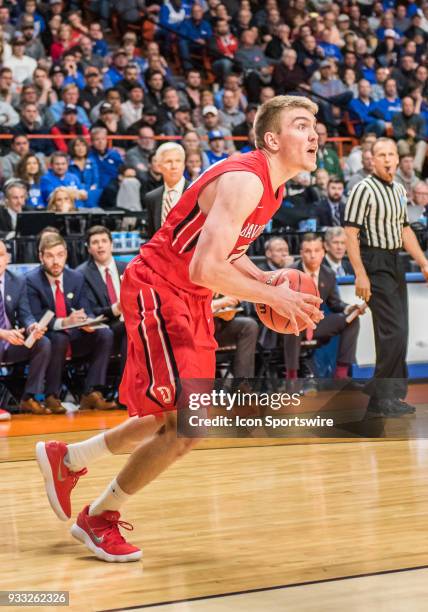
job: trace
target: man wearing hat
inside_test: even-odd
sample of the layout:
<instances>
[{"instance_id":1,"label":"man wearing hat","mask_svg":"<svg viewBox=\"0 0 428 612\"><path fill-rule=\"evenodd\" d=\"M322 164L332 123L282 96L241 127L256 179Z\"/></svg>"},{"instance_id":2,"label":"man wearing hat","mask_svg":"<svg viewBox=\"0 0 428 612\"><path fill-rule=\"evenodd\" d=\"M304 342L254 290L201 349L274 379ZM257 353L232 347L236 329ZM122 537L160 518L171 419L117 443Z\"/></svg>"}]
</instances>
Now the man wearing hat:
<instances>
[{"instance_id":1,"label":"man wearing hat","mask_svg":"<svg viewBox=\"0 0 428 612\"><path fill-rule=\"evenodd\" d=\"M113 87L118 83L124 78L125 68L128 63L128 59L127 54L125 50L120 48L114 52L112 59L112 63L110 67L104 75L103 86L106 89Z\"/></svg>"},{"instance_id":2,"label":"man wearing hat","mask_svg":"<svg viewBox=\"0 0 428 612\"><path fill-rule=\"evenodd\" d=\"M31 57L37 61L45 57L45 51L40 39L35 36L35 31L34 18L29 15L24 15L22 19L21 25L22 35L26 42L25 47L25 54L30 57Z\"/></svg>"},{"instance_id":3,"label":"man wearing hat","mask_svg":"<svg viewBox=\"0 0 428 612\"><path fill-rule=\"evenodd\" d=\"M205 151L209 151L208 132L215 130L221 131L224 138L231 137L231 132L227 127L220 126L218 110L214 105L208 105L202 108L202 113L203 125L199 126L196 130L201 139L203 148ZM227 140L226 150L230 153L235 151L233 140Z\"/></svg>"},{"instance_id":4,"label":"man wearing hat","mask_svg":"<svg viewBox=\"0 0 428 612\"><path fill-rule=\"evenodd\" d=\"M209 161L209 165L213 164L228 158L228 155L225 150L225 142L224 137L222 133L219 129L214 129L216 130L211 130L208 134L208 138L209 148L206 154Z\"/></svg>"},{"instance_id":5,"label":"man wearing hat","mask_svg":"<svg viewBox=\"0 0 428 612\"><path fill-rule=\"evenodd\" d=\"M69 139L60 138L58 137L64 135L76 137L77 136L88 136L89 132L88 128L82 124L78 122L77 115L77 108L73 103L65 105L62 117L51 129L51 134L55 135L54 143L56 148L57 149L66 153L68 152Z\"/></svg>"},{"instance_id":6,"label":"man wearing hat","mask_svg":"<svg viewBox=\"0 0 428 612\"><path fill-rule=\"evenodd\" d=\"M25 55L26 41L22 34L16 34L11 42L12 54L4 63L4 67L9 67L12 71L14 82L22 86L25 80L32 78L32 75L37 66L36 60L29 56Z\"/></svg>"},{"instance_id":7,"label":"man wearing hat","mask_svg":"<svg viewBox=\"0 0 428 612\"><path fill-rule=\"evenodd\" d=\"M49 126L51 126L60 120L63 115L65 106L70 104L76 106L77 112L77 120L89 129L91 124L84 108L78 105L79 95L79 89L75 84L71 83L64 87L61 93L61 100L51 105L48 110L49 120Z\"/></svg>"}]
</instances>

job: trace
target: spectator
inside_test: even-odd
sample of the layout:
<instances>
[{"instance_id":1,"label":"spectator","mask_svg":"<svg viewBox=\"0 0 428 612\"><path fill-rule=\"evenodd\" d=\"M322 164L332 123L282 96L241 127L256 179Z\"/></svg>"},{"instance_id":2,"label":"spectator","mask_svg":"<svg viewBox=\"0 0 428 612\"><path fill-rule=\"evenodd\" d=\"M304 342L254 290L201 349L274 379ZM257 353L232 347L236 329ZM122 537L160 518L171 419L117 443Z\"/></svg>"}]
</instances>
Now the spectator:
<instances>
[{"instance_id":1,"label":"spectator","mask_svg":"<svg viewBox=\"0 0 428 612\"><path fill-rule=\"evenodd\" d=\"M97 316L103 315L106 319L109 327L112 331L114 336L113 355L120 355L122 372L126 361L127 347L126 331L120 301L120 291L121 279L127 265L125 262L117 261L113 258L113 242L110 230L103 226L97 225L90 228L85 236L89 259L77 268L83 275L85 279L85 290L89 303L91 311Z\"/></svg>"},{"instance_id":2,"label":"spectator","mask_svg":"<svg viewBox=\"0 0 428 612\"><path fill-rule=\"evenodd\" d=\"M297 62L297 54L295 50L291 48L285 48L282 53L281 61L275 65L272 78L272 84L274 87L277 94L287 94L298 91L298 88L309 89L307 82L307 73Z\"/></svg>"},{"instance_id":3,"label":"spectator","mask_svg":"<svg viewBox=\"0 0 428 612\"><path fill-rule=\"evenodd\" d=\"M340 227L328 227L324 236L324 242L325 256L322 263L333 270L337 278L338 277L354 274L352 266L346 257L346 236L344 228Z\"/></svg>"},{"instance_id":4,"label":"spectator","mask_svg":"<svg viewBox=\"0 0 428 612\"><path fill-rule=\"evenodd\" d=\"M213 70L220 82L224 82L226 76L231 73L234 67L233 59L238 48L238 40L231 32L229 22L225 19L217 19L214 25L214 37L211 37L209 43L209 47L214 59L212 66ZM220 53L222 57L219 57Z\"/></svg>"},{"instance_id":5,"label":"spectator","mask_svg":"<svg viewBox=\"0 0 428 612\"><path fill-rule=\"evenodd\" d=\"M79 48L81 51L81 57L79 63L86 78L87 73L90 68L94 69L90 72L96 72L98 77L100 76L100 72L104 67L104 61L102 57L94 53L92 39L88 36L84 35L80 37ZM86 80L86 85L92 88L94 87L92 77ZM96 86L98 87L100 83L99 77L96 82Z\"/></svg>"},{"instance_id":6,"label":"spectator","mask_svg":"<svg viewBox=\"0 0 428 612\"><path fill-rule=\"evenodd\" d=\"M4 67L10 68L12 70L13 80L16 85L22 85L27 79L31 79L33 73L37 66L36 60L29 56L25 55L25 49L26 41L22 35L16 35L12 40L11 44L12 50L12 55L4 63Z\"/></svg>"},{"instance_id":7,"label":"spectator","mask_svg":"<svg viewBox=\"0 0 428 612\"><path fill-rule=\"evenodd\" d=\"M356 361L356 348L359 330L359 321L358 317L348 324L346 320L347 315L359 308L357 305L348 305L341 300L337 289L335 272L322 263L325 255L322 239L314 234L306 234L302 239L300 247L301 262L294 267L311 275L319 289L321 298L328 307L330 312L325 317L316 327L313 337L321 344L327 343L332 337L339 336L339 346L334 374L334 378L342 379L348 376L350 366ZM296 379L299 367L301 337L305 336L305 332L301 332L300 338L290 334L284 336L284 343L285 359L287 370L287 379Z\"/></svg>"},{"instance_id":8,"label":"spectator","mask_svg":"<svg viewBox=\"0 0 428 612\"><path fill-rule=\"evenodd\" d=\"M148 236L151 237L161 226L164 222L168 214L177 203L188 184L184 177L185 161L185 152L181 145L174 143L164 143L157 150L156 155L159 171L163 179L163 185L153 191L146 193L143 203L143 207L148 211Z\"/></svg>"},{"instance_id":9,"label":"spectator","mask_svg":"<svg viewBox=\"0 0 428 612\"><path fill-rule=\"evenodd\" d=\"M234 127L232 132L233 136L248 137L249 131L253 126L256 113L258 106L255 104L249 104L245 111L245 120L241 123ZM236 140L234 143L237 150L241 150L245 145L245 141Z\"/></svg>"},{"instance_id":10,"label":"spectator","mask_svg":"<svg viewBox=\"0 0 428 612\"><path fill-rule=\"evenodd\" d=\"M111 88L106 92L103 100L91 111L90 116L93 123L91 127L94 127L96 123L101 117L101 108L105 109L111 110L115 116L116 123L118 122L122 115L122 108L121 106L122 102L121 97L119 91L115 88Z\"/></svg>"},{"instance_id":11,"label":"spectator","mask_svg":"<svg viewBox=\"0 0 428 612\"><path fill-rule=\"evenodd\" d=\"M242 78L240 74L236 73L231 73L225 77L224 83L224 87L215 94L214 101L212 99L208 100L202 100L202 94L201 97L201 107L214 104L218 109L222 109L223 105L223 95L225 90L233 92L235 103L238 109L244 112L248 106L248 102L243 90L242 83ZM212 94L210 90L204 90L208 92L212 98Z\"/></svg>"},{"instance_id":12,"label":"spectator","mask_svg":"<svg viewBox=\"0 0 428 612\"><path fill-rule=\"evenodd\" d=\"M7 269L9 258L4 242L0 242L0 359L2 363L12 364L29 362L28 373L25 378L25 384L19 407L20 411L39 415L52 414L50 410L35 399L35 396L43 393L45 376L51 357L51 346L49 341L45 336L45 330L39 326L31 312L26 289L25 278L15 275ZM31 349L24 346L25 336L31 333L35 335L36 340ZM58 413L65 412L64 410L54 412Z\"/></svg>"},{"instance_id":13,"label":"spectator","mask_svg":"<svg viewBox=\"0 0 428 612\"><path fill-rule=\"evenodd\" d=\"M371 90L370 83L365 79L361 79L358 83L358 98L353 99L349 104L349 108L354 118L356 117L360 122L360 125L356 125L356 130L361 136L361 133L374 132L378 137L383 135L385 131L385 121L378 119L374 119L372 114L376 107L375 104L370 96Z\"/></svg>"},{"instance_id":14,"label":"spectator","mask_svg":"<svg viewBox=\"0 0 428 612\"><path fill-rule=\"evenodd\" d=\"M212 35L212 29L210 23L203 18L203 10L201 6L195 3L192 7L190 18L185 18L180 24L178 31L180 35L179 44L179 53L185 70L188 70L194 66L191 59L191 54L195 52L199 57L203 49L207 44Z\"/></svg>"},{"instance_id":15,"label":"spectator","mask_svg":"<svg viewBox=\"0 0 428 612\"><path fill-rule=\"evenodd\" d=\"M93 43L93 53L102 57L106 57L109 51L108 46L103 37L103 30L99 22L91 22L89 26L89 35Z\"/></svg>"},{"instance_id":16,"label":"spectator","mask_svg":"<svg viewBox=\"0 0 428 612\"><path fill-rule=\"evenodd\" d=\"M98 68L91 65L86 68L84 76L85 76L85 85L81 91L78 103L88 114L96 106L102 102L104 95L104 90L101 86L101 76Z\"/></svg>"},{"instance_id":17,"label":"spectator","mask_svg":"<svg viewBox=\"0 0 428 612\"><path fill-rule=\"evenodd\" d=\"M397 141L398 151L400 156L407 155L414 155L414 169L421 174L425 159L427 147L425 140L425 124L424 120L420 115L416 115L414 111L414 102L411 97L407 96L402 99L402 112L394 115L392 121L394 139Z\"/></svg>"},{"instance_id":18,"label":"spectator","mask_svg":"<svg viewBox=\"0 0 428 612\"><path fill-rule=\"evenodd\" d=\"M298 64L304 68L308 76L308 78L311 77L318 68L321 62L324 58L324 54L321 48L317 44L315 37L310 34L307 35L302 38L302 44L298 52Z\"/></svg>"},{"instance_id":19,"label":"spectator","mask_svg":"<svg viewBox=\"0 0 428 612\"><path fill-rule=\"evenodd\" d=\"M141 211L141 186L134 168L126 164L120 165L117 178L112 178L102 192L99 204L103 209L119 208L131 211Z\"/></svg>"},{"instance_id":20,"label":"spectator","mask_svg":"<svg viewBox=\"0 0 428 612\"><path fill-rule=\"evenodd\" d=\"M345 163L344 168L344 172L345 180L348 181L352 175L358 172L362 167L362 154L364 150L371 150L372 146L376 140L376 135L372 133L367 133L362 136L361 140L361 144L354 147L348 157Z\"/></svg>"},{"instance_id":21,"label":"spectator","mask_svg":"<svg viewBox=\"0 0 428 612\"><path fill-rule=\"evenodd\" d=\"M235 57L236 60L245 74L245 84L247 92L248 100L252 102L258 102L260 94L261 86L270 84L273 70L270 59L266 57L262 48L256 44L257 36L257 32L253 29L243 31L240 37L240 45Z\"/></svg>"},{"instance_id":22,"label":"spectator","mask_svg":"<svg viewBox=\"0 0 428 612\"><path fill-rule=\"evenodd\" d=\"M131 125L140 120L143 112L144 94L142 86L138 84L134 84L129 90L129 97L127 101L121 104L122 113L121 117L123 126L125 130Z\"/></svg>"},{"instance_id":23,"label":"spectator","mask_svg":"<svg viewBox=\"0 0 428 612\"><path fill-rule=\"evenodd\" d=\"M30 147L28 137L24 134L13 134L11 142L11 151L5 156L1 158L1 164L3 179L7 180L14 177L16 172L17 166L20 160L30 151ZM36 153L44 171L45 167L43 157L40 153Z\"/></svg>"},{"instance_id":24,"label":"spectator","mask_svg":"<svg viewBox=\"0 0 428 612\"><path fill-rule=\"evenodd\" d=\"M64 52L62 59L62 64L65 75L64 82L65 85L70 84L74 84L81 90L85 86L85 82L83 74L79 68L76 61L76 57L75 53L77 54L80 52L71 50Z\"/></svg>"},{"instance_id":25,"label":"spectator","mask_svg":"<svg viewBox=\"0 0 428 612\"><path fill-rule=\"evenodd\" d=\"M193 182L203 171L203 159L201 151L194 151L188 152L186 151L185 165L185 169L184 176L189 182Z\"/></svg>"},{"instance_id":26,"label":"spectator","mask_svg":"<svg viewBox=\"0 0 428 612\"><path fill-rule=\"evenodd\" d=\"M208 151L209 147L208 140L208 132L215 130L220 131L226 138L232 136L230 131L227 127L220 126L219 121L218 109L212 105L203 106L202 115L203 124L196 129L196 130L202 141L204 150ZM227 151L230 153L234 151L234 145L232 140L230 138L227 145Z\"/></svg>"},{"instance_id":27,"label":"spectator","mask_svg":"<svg viewBox=\"0 0 428 612\"><path fill-rule=\"evenodd\" d=\"M45 57L45 50L39 38L35 33L35 26L33 17L27 16L22 18L22 23L21 28L22 34L25 40L25 54L30 57L31 57L37 61Z\"/></svg>"},{"instance_id":28,"label":"spectator","mask_svg":"<svg viewBox=\"0 0 428 612\"><path fill-rule=\"evenodd\" d=\"M319 202L317 209L317 223L318 227L327 227L342 226L344 219L345 202L343 198L344 190L344 183L342 179L338 177L331 176L328 183L327 190L327 197Z\"/></svg>"},{"instance_id":29,"label":"spectator","mask_svg":"<svg viewBox=\"0 0 428 612\"><path fill-rule=\"evenodd\" d=\"M15 181L8 184L4 189L5 197L4 207L0 207L0 235L7 236L10 232L14 232L16 228L18 214L22 213L27 199L27 191L25 186L23 183Z\"/></svg>"},{"instance_id":30,"label":"spectator","mask_svg":"<svg viewBox=\"0 0 428 612\"><path fill-rule=\"evenodd\" d=\"M208 159L209 165L211 165L228 158L228 154L226 151L224 136L220 130L213 130L208 133L209 150L206 153Z\"/></svg>"},{"instance_id":31,"label":"spectator","mask_svg":"<svg viewBox=\"0 0 428 612\"><path fill-rule=\"evenodd\" d=\"M57 149L65 153L68 151L68 140L65 138L61 138L60 136L89 136L89 131L87 127L77 121L77 107L72 104L66 104L63 113L61 120L54 125L51 129L51 134L55 136L54 143Z\"/></svg>"},{"instance_id":32,"label":"spectator","mask_svg":"<svg viewBox=\"0 0 428 612\"><path fill-rule=\"evenodd\" d=\"M329 174L325 168L318 168L315 173L315 177L314 188L318 195L318 199L325 198L327 197L327 189L329 178Z\"/></svg>"},{"instance_id":33,"label":"spectator","mask_svg":"<svg viewBox=\"0 0 428 612\"><path fill-rule=\"evenodd\" d=\"M400 158L399 166L396 173L395 180L400 183L405 187L408 199L412 198L412 193L414 188L419 181L414 169L414 157L411 155L402 155Z\"/></svg>"},{"instance_id":34,"label":"spectator","mask_svg":"<svg viewBox=\"0 0 428 612\"><path fill-rule=\"evenodd\" d=\"M391 130L392 126L392 119L394 115L401 112L402 108L402 104L397 92L397 85L394 79L388 78L385 83L385 97L376 102L374 112L373 114L384 120L385 124L386 130Z\"/></svg>"},{"instance_id":35,"label":"spectator","mask_svg":"<svg viewBox=\"0 0 428 612\"><path fill-rule=\"evenodd\" d=\"M19 102L19 97L16 92L15 86L13 82L13 76L11 68L2 67L0 70L0 100L14 106Z\"/></svg>"},{"instance_id":36,"label":"spectator","mask_svg":"<svg viewBox=\"0 0 428 612\"><path fill-rule=\"evenodd\" d=\"M58 62L61 58L65 52L72 48L76 41L72 34L72 30L70 25L66 23L62 23L59 28L58 33L56 39L52 44L50 48L50 55L52 58L53 62Z\"/></svg>"},{"instance_id":37,"label":"spectator","mask_svg":"<svg viewBox=\"0 0 428 612\"><path fill-rule=\"evenodd\" d=\"M202 148L200 139L197 132L194 130L189 130L184 136L181 143L184 148L186 153L186 157L192 153L196 153L201 157L202 163L201 167L203 170L207 168L209 164L208 159L205 153Z\"/></svg>"},{"instance_id":38,"label":"spectator","mask_svg":"<svg viewBox=\"0 0 428 612\"><path fill-rule=\"evenodd\" d=\"M12 127L16 125L19 121L19 116L10 103L0 100L0 128L7 127Z\"/></svg>"},{"instance_id":39,"label":"spectator","mask_svg":"<svg viewBox=\"0 0 428 612\"><path fill-rule=\"evenodd\" d=\"M78 105L79 95L79 88L74 84L69 84L64 87L61 94L61 100L49 107L49 120L50 126L59 121L62 116L66 105L74 105L77 109L77 121L86 127L89 128L91 124L84 108Z\"/></svg>"},{"instance_id":40,"label":"spectator","mask_svg":"<svg viewBox=\"0 0 428 612\"><path fill-rule=\"evenodd\" d=\"M316 128L318 136L317 166L317 168L325 168L329 175L333 175L341 177L343 176L339 158L334 148L327 143L327 138L328 136L326 126L321 123L317 123Z\"/></svg>"},{"instance_id":41,"label":"spectator","mask_svg":"<svg viewBox=\"0 0 428 612\"><path fill-rule=\"evenodd\" d=\"M35 88L37 97L37 107L45 113L46 107L58 101L57 95L53 88L53 84L48 75L48 71L44 68L38 66L33 75L33 87ZM57 67L61 72L61 69L58 65Z\"/></svg>"},{"instance_id":42,"label":"spectator","mask_svg":"<svg viewBox=\"0 0 428 612\"><path fill-rule=\"evenodd\" d=\"M153 108L157 108L162 102L162 93L166 85L165 79L161 71L153 71L148 74L146 72L145 79L147 88L147 92L145 96L145 100L146 104Z\"/></svg>"},{"instance_id":43,"label":"spectator","mask_svg":"<svg viewBox=\"0 0 428 612\"><path fill-rule=\"evenodd\" d=\"M44 173L38 158L34 153L29 152L18 162L16 173L17 178L26 186L27 192L27 198L25 206L30 209L41 209L45 208L41 193L40 181L43 174Z\"/></svg>"},{"instance_id":44,"label":"spectator","mask_svg":"<svg viewBox=\"0 0 428 612\"><path fill-rule=\"evenodd\" d=\"M126 152L125 163L135 169L139 180L143 181L144 174L148 171L150 154L154 151L155 147L154 133L152 128L148 126L143 126L138 131L138 137L137 144Z\"/></svg>"},{"instance_id":45,"label":"spectator","mask_svg":"<svg viewBox=\"0 0 428 612\"><path fill-rule=\"evenodd\" d=\"M219 120L220 124L226 127L230 130L233 130L234 127L240 124L245 120L245 116L243 112L239 109L237 104L236 104L234 92L229 90L225 89L222 97L223 103L223 108L219 112Z\"/></svg>"},{"instance_id":46,"label":"spectator","mask_svg":"<svg viewBox=\"0 0 428 612\"><path fill-rule=\"evenodd\" d=\"M92 147L89 156L90 160L95 164L98 170L99 180L99 187L101 190L105 188L112 178L118 178L119 166L123 163L122 156L114 149L108 147L107 130L101 127L91 129L91 143Z\"/></svg>"},{"instance_id":47,"label":"spectator","mask_svg":"<svg viewBox=\"0 0 428 612\"><path fill-rule=\"evenodd\" d=\"M154 190L163 185L163 180L158 161L156 158L156 152L154 151L149 154L148 161L148 170L141 177L141 197L143 201L146 194Z\"/></svg>"},{"instance_id":48,"label":"spectator","mask_svg":"<svg viewBox=\"0 0 428 612\"><path fill-rule=\"evenodd\" d=\"M140 78L140 75L138 67L135 63L128 63L124 69L123 78L116 83L115 87L120 93L122 100L129 100L130 92L133 87L137 85L142 86L142 82Z\"/></svg>"},{"instance_id":49,"label":"spectator","mask_svg":"<svg viewBox=\"0 0 428 612\"><path fill-rule=\"evenodd\" d=\"M36 104L31 102L27 102L21 105L21 112L20 121L15 125L13 130L15 134L24 134L28 136L32 136L31 141L31 149L35 152L44 155L49 155L52 151L52 146L49 138L35 138L35 136L40 135L47 136L47 130L42 127L42 121Z\"/></svg>"},{"instance_id":50,"label":"spectator","mask_svg":"<svg viewBox=\"0 0 428 612\"><path fill-rule=\"evenodd\" d=\"M372 173L373 167L373 155L371 150L365 150L362 154L362 167L357 173L352 176L347 184L346 188L349 194L355 185L356 185Z\"/></svg>"},{"instance_id":51,"label":"spectator","mask_svg":"<svg viewBox=\"0 0 428 612\"><path fill-rule=\"evenodd\" d=\"M99 180L98 167L89 156L89 145L87 139L81 137L77 137L69 142L68 146L68 150L70 158L69 172L77 176L82 186L88 193L88 198L86 202L86 208L92 208L97 207L101 192L99 185Z\"/></svg>"},{"instance_id":52,"label":"spectator","mask_svg":"<svg viewBox=\"0 0 428 612\"><path fill-rule=\"evenodd\" d=\"M88 200L88 194L81 183L79 179L76 175L69 171L68 166L68 158L67 154L60 151L55 151L51 157L51 168L42 177L40 183L42 198L45 205L47 205L51 193L58 187L69 187L75 190L75 196L78 201L78 206L84 206L84 202Z\"/></svg>"},{"instance_id":53,"label":"spectator","mask_svg":"<svg viewBox=\"0 0 428 612\"><path fill-rule=\"evenodd\" d=\"M294 264L294 257L290 255L288 242L282 238L277 236L273 236L265 242L264 248L266 260L266 264L261 266L262 269L266 271L275 271L289 267Z\"/></svg>"},{"instance_id":54,"label":"spectator","mask_svg":"<svg viewBox=\"0 0 428 612\"><path fill-rule=\"evenodd\" d=\"M186 106L179 106L173 110L172 118L164 123L161 129L163 134L167 136L183 136L188 130L192 130L195 128L191 122L191 114L190 107Z\"/></svg>"},{"instance_id":55,"label":"spectator","mask_svg":"<svg viewBox=\"0 0 428 612\"><path fill-rule=\"evenodd\" d=\"M320 81L313 80L311 89L318 96L317 101L320 106L323 118L330 128L334 130L341 123L341 112L340 108L347 108L353 97L352 92L348 91L344 83L340 79L333 77L333 66L330 60L323 60L320 64Z\"/></svg>"},{"instance_id":56,"label":"spectator","mask_svg":"<svg viewBox=\"0 0 428 612\"><path fill-rule=\"evenodd\" d=\"M66 187L58 187L49 195L47 210L52 212L63 213L70 213L76 211L75 200L75 194L74 190Z\"/></svg>"},{"instance_id":57,"label":"spectator","mask_svg":"<svg viewBox=\"0 0 428 612\"><path fill-rule=\"evenodd\" d=\"M104 76L103 82L103 86L106 90L112 87L115 87L119 82L123 80L125 72L125 68L128 64L128 60L126 52L124 49L120 48L113 54L111 67L107 71Z\"/></svg>"},{"instance_id":58,"label":"spectator","mask_svg":"<svg viewBox=\"0 0 428 612\"><path fill-rule=\"evenodd\" d=\"M192 69L186 72L184 85L180 88L179 93L183 104L190 107L192 111L201 106L201 88L202 80L200 71L196 69Z\"/></svg>"},{"instance_id":59,"label":"spectator","mask_svg":"<svg viewBox=\"0 0 428 612\"><path fill-rule=\"evenodd\" d=\"M63 237L53 234L47 234L42 237L39 247L40 266L27 274L27 290L33 317L38 321L47 309L54 310L56 317L49 323L47 335L51 343L54 358L50 361L46 374L46 406L60 405L59 395L61 389L63 372L67 355L74 357L86 357L89 363L89 367L84 383L83 394L80 401L80 409L100 409L105 410L116 408L116 403L106 401L98 388L105 386L107 367L113 344L113 334L109 328L94 329L87 326L65 330L68 326L85 322L88 316L93 315L85 292L83 275L79 272L66 267L67 247Z\"/></svg>"},{"instance_id":60,"label":"spectator","mask_svg":"<svg viewBox=\"0 0 428 612\"><path fill-rule=\"evenodd\" d=\"M290 35L291 31L289 26L285 23L281 23L275 28L273 37L268 43L265 50L265 54L270 58L274 60L279 60L283 57L283 53L286 49L290 49L291 47Z\"/></svg>"},{"instance_id":61,"label":"spectator","mask_svg":"<svg viewBox=\"0 0 428 612\"><path fill-rule=\"evenodd\" d=\"M419 181L414 187L412 191L412 196L407 205L407 215L409 223L422 222L425 226L427 225L428 201L428 184L424 181Z\"/></svg>"}]
</instances>

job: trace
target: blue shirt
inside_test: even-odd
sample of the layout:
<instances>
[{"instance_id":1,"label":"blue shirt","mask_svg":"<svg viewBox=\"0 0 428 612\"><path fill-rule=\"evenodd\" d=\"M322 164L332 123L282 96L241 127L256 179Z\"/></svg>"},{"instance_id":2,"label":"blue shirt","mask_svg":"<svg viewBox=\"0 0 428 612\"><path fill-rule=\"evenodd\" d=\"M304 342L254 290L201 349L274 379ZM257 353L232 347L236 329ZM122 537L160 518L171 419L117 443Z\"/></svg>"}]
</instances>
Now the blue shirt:
<instances>
[{"instance_id":1,"label":"blue shirt","mask_svg":"<svg viewBox=\"0 0 428 612\"><path fill-rule=\"evenodd\" d=\"M319 45L324 51L325 56L326 58L333 57L339 61L342 61L343 57L339 47L336 45L331 43L325 42L320 42Z\"/></svg>"},{"instance_id":2,"label":"blue shirt","mask_svg":"<svg viewBox=\"0 0 428 612\"><path fill-rule=\"evenodd\" d=\"M402 105L401 100L398 96L394 101L391 101L386 98L381 99L375 103L375 109L382 114L382 118L387 122L391 122L394 114L402 111Z\"/></svg>"},{"instance_id":3,"label":"blue shirt","mask_svg":"<svg viewBox=\"0 0 428 612\"><path fill-rule=\"evenodd\" d=\"M119 172L119 168L123 161L122 157L115 149L107 149L104 155L99 154L97 151L93 150L89 153L89 158L97 167L99 178L99 187L102 191L112 179L117 179Z\"/></svg>"},{"instance_id":4,"label":"blue shirt","mask_svg":"<svg viewBox=\"0 0 428 612\"><path fill-rule=\"evenodd\" d=\"M371 100L367 105L359 98L354 98L349 105L349 109L358 116L359 119L364 123L369 123L375 119L368 113L375 109L376 104Z\"/></svg>"},{"instance_id":5,"label":"blue shirt","mask_svg":"<svg viewBox=\"0 0 428 612\"><path fill-rule=\"evenodd\" d=\"M208 40L212 35L212 30L211 26L209 22L203 19L198 25L191 19L185 19L180 25L178 31L184 36L186 36L193 40L201 39Z\"/></svg>"},{"instance_id":6,"label":"blue shirt","mask_svg":"<svg viewBox=\"0 0 428 612\"><path fill-rule=\"evenodd\" d=\"M41 187L40 183L35 183L28 186L28 197L26 202L26 206L37 209L38 208L45 208L45 204L43 200L41 191Z\"/></svg>"},{"instance_id":7,"label":"blue shirt","mask_svg":"<svg viewBox=\"0 0 428 612\"><path fill-rule=\"evenodd\" d=\"M79 190L85 189L80 180L74 173L67 172L62 179L53 173L51 168L46 174L42 176L40 183L41 194L44 205L47 205L50 194L58 187L72 187ZM80 200L76 200L76 207L85 207L85 202Z\"/></svg>"},{"instance_id":8,"label":"blue shirt","mask_svg":"<svg viewBox=\"0 0 428 612\"><path fill-rule=\"evenodd\" d=\"M97 40L93 45L93 53L100 56L104 57L109 53L109 49L107 43L103 40Z\"/></svg>"},{"instance_id":9,"label":"blue shirt","mask_svg":"<svg viewBox=\"0 0 428 612\"><path fill-rule=\"evenodd\" d=\"M210 150L207 150L206 153L209 163L209 165L211 165L218 162L228 158L229 157L227 153L222 153L224 154L217 155Z\"/></svg>"},{"instance_id":10,"label":"blue shirt","mask_svg":"<svg viewBox=\"0 0 428 612\"><path fill-rule=\"evenodd\" d=\"M84 77L84 76L81 71L77 71L77 73L75 77L70 75L65 77L63 86L70 84L75 84L79 89L83 89L85 87L86 83Z\"/></svg>"},{"instance_id":11,"label":"blue shirt","mask_svg":"<svg viewBox=\"0 0 428 612\"><path fill-rule=\"evenodd\" d=\"M97 207L101 193L101 189L99 187L99 176L98 167L94 160L87 157L83 171L74 163L70 161L69 172L77 176L84 188L88 193L88 199L85 203L85 208L90 208Z\"/></svg>"},{"instance_id":12,"label":"blue shirt","mask_svg":"<svg viewBox=\"0 0 428 612\"><path fill-rule=\"evenodd\" d=\"M123 72L120 72L115 66L111 66L107 71L104 76L103 81L103 85L104 89L108 89L115 86L119 81L123 80L124 76Z\"/></svg>"},{"instance_id":13,"label":"blue shirt","mask_svg":"<svg viewBox=\"0 0 428 612\"><path fill-rule=\"evenodd\" d=\"M62 101L58 101L49 107L48 110L51 114L53 118L56 124L61 118L63 114L65 103ZM85 110L81 106L77 105L77 118L78 122L84 125L89 129L91 126L91 124Z\"/></svg>"}]
</instances>

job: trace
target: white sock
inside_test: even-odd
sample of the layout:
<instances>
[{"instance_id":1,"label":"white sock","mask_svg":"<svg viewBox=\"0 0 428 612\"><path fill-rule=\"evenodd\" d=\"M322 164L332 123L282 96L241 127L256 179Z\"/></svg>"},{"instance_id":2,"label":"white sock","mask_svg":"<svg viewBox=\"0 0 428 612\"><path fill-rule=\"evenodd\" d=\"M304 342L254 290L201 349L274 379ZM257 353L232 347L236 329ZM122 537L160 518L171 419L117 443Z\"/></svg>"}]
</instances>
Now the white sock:
<instances>
[{"instance_id":1,"label":"white sock","mask_svg":"<svg viewBox=\"0 0 428 612\"><path fill-rule=\"evenodd\" d=\"M118 511L127 500L132 496L124 492L120 487L115 478L103 493L90 505L89 512L89 516L98 515L107 510L110 511Z\"/></svg>"},{"instance_id":2,"label":"white sock","mask_svg":"<svg viewBox=\"0 0 428 612\"><path fill-rule=\"evenodd\" d=\"M64 462L69 469L73 471L78 471L85 467L90 463L106 455L112 454L108 448L105 441L105 433L101 433L88 439L88 440L67 445L67 454L65 455Z\"/></svg>"}]
</instances>

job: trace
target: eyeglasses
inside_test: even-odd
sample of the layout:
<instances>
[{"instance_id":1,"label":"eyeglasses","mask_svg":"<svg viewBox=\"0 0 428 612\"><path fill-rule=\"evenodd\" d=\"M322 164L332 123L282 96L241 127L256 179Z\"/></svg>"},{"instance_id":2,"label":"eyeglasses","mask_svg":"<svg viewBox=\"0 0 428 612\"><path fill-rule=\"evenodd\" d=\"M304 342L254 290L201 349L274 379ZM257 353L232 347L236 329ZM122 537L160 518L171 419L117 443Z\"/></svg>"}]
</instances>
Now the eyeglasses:
<instances>
[{"instance_id":1,"label":"eyeglasses","mask_svg":"<svg viewBox=\"0 0 428 612\"><path fill-rule=\"evenodd\" d=\"M86 76L86 78L95 77L99 76L99 74L97 73L87 73Z\"/></svg>"}]
</instances>

